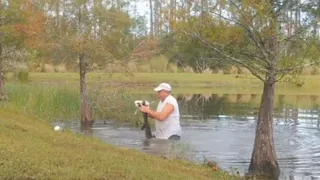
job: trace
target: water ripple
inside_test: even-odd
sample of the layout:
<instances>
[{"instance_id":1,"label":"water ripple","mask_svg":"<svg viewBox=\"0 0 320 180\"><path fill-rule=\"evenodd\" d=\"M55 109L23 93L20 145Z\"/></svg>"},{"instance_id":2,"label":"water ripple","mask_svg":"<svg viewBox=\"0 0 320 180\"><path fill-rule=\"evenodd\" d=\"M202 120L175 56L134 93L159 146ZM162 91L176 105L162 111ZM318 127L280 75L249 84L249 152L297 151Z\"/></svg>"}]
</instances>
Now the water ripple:
<instances>
[{"instance_id":1,"label":"water ripple","mask_svg":"<svg viewBox=\"0 0 320 180\"><path fill-rule=\"evenodd\" d=\"M177 154L180 155L190 156L192 160L201 163L206 159L217 161L222 168L226 170L230 170L230 168L236 168L243 173L248 169L252 152L256 125L256 121L254 117L237 119L231 116L221 115L200 121L193 117L187 117L182 120L183 137L180 142L182 147ZM281 172L281 179L320 179L320 130L318 126L319 122L314 120L310 120L302 119L309 116L301 116L302 120L286 120L279 118L274 121L274 138L276 151ZM112 123L101 121L97 121L92 128L94 135L110 143L120 146L133 148L157 155L168 151L163 144L156 141L145 142L143 131L125 126L116 126ZM72 128L78 129L73 123Z\"/></svg>"}]
</instances>

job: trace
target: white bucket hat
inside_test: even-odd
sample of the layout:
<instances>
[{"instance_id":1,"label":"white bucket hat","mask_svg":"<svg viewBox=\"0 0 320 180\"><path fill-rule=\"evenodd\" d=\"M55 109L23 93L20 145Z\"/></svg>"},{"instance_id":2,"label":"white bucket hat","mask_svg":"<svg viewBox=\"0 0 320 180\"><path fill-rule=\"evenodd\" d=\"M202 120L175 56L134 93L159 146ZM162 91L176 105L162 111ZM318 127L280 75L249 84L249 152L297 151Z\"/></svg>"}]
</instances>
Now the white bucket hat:
<instances>
[{"instance_id":1,"label":"white bucket hat","mask_svg":"<svg viewBox=\"0 0 320 180\"><path fill-rule=\"evenodd\" d=\"M167 83L162 83L157 86L159 87L154 88L154 91L159 91L163 90L171 92L170 91L172 90L171 86Z\"/></svg>"}]
</instances>

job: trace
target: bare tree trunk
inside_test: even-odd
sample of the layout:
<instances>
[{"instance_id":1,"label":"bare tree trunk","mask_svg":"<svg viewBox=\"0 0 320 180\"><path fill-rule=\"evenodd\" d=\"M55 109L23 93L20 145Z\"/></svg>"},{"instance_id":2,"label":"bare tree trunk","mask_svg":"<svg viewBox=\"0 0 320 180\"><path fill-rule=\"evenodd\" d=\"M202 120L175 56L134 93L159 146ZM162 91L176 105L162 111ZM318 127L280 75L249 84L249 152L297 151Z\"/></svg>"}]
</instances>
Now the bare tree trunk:
<instances>
[{"instance_id":1,"label":"bare tree trunk","mask_svg":"<svg viewBox=\"0 0 320 180\"><path fill-rule=\"evenodd\" d=\"M153 15L153 9L152 0L149 0L150 15L150 36L153 37L154 33L154 21L153 18L154 20Z\"/></svg>"},{"instance_id":2,"label":"bare tree trunk","mask_svg":"<svg viewBox=\"0 0 320 180\"><path fill-rule=\"evenodd\" d=\"M115 4L114 0L111 0L111 8L114 8Z\"/></svg>"},{"instance_id":3,"label":"bare tree trunk","mask_svg":"<svg viewBox=\"0 0 320 180\"><path fill-rule=\"evenodd\" d=\"M301 11L299 7L301 6L301 4L300 0L296 0L295 4L296 2L296 7L297 7L295 11L295 24L294 22L295 26L296 29L295 30L296 33L297 29L298 28L299 28L301 24L300 15L300 11Z\"/></svg>"},{"instance_id":4,"label":"bare tree trunk","mask_svg":"<svg viewBox=\"0 0 320 180\"><path fill-rule=\"evenodd\" d=\"M88 95L87 97L86 80L86 71L87 66L86 59L84 51L81 47L82 47L82 43L84 43L84 41L79 41L78 47L79 47L78 53L79 55L79 63L80 83L80 87L81 107L81 120L82 124L92 124L93 122L92 114L91 112L91 108L89 104ZM83 37L82 22L82 9L80 5L78 11L78 33L77 35L82 38L80 39L86 39Z\"/></svg>"},{"instance_id":5,"label":"bare tree trunk","mask_svg":"<svg viewBox=\"0 0 320 180\"><path fill-rule=\"evenodd\" d=\"M0 39L1 37L0 42L0 101L8 100L7 99L5 93L5 84L4 79L3 62L3 48L2 41L1 41L4 35L1 31L0 33ZM3 24L3 21L4 17L3 19L2 14L1 12L0 21L0 29ZM3 5L1 0L0 3L2 12L3 10Z\"/></svg>"},{"instance_id":6,"label":"bare tree trunk","mask_svg":"<svg viewBox=\"0 0 320 180\"><path fill-rule=\"evenodd\" d=\"M271 8L271 19L269 23L269 27L272 32L270 40L266 42L266 47L269 51L269 59L270 64L268 67L268 71L266 74L266 79L264 82L264 86L258 117L254 147L249 168L249 173L252 173L258 176L263 176L271 179L278 180L280 173L280 169L278 163L274 142L273 133L273 121L274 103L275 95L276 77L275 66L279 58L279 40L278 34L280 21L279 23L274 8ZM273 7L274 3L272 0L269 2L271 7Z\"/></svg>"},{"instance_id":7,"label":"bare tree trunk","mask_svg":"<svg viewBox=\"0 0 320 180\"><path fill-rule=\"evenodd\" d=\"M204 11L208 12L208 0L201 0L200 4L201 2L201 13L205 12Z\"/></svg>"},{"instance_id":8,"label":"bare tree trunk","mask_svg":"<svg viewBox=\"0 0 320 180\"><path fill-rule=\"evenodd\" d=\"M92 124L86 124L82 123L80 127L81 132L87 135L92 135L92 131L93 133L91 126L92 128Z\"/></svg>"},{"instance_id":9,"label":"bare tree trunk","mask_svg":"<svg viewBox=\"0 0 320 180\"><path fill-rule=\"evenodd\" d=\"M173 25L175 21L175 13L176 9L175 4L176 6L176 0L170 0L170 5L169 10L170 8L169 21L169 32L172 33L173 31Z\"/></svg>"},{"instance_id":10,"label":"bare tree trunk","mask_svg":"<svg viewBox=\"0 0 320 180\"><path fill-rule=\"evenodd\" d=\"M3 64L3 50L1 42L0 43L0 101L6 100L7 99L5 93L5 84L4 79Z\"/></svg>"},{"instance_id":11,"label":"bare tree trunk","mask_svg":"<svg viewBox=\"0 0 320 180\"><path fill-rule=\"evenodd\" d=\"M280 172L279 166L277 161L277 157L274 144L273 133L273 113L275 90L275 76L273 72L264 84L264 88L261 102L259 112L255 138L254 147L252 155L251 162L249 168L249 173L268 177L272 179L278 179Z\"/></svg>"},{"instance_id":12,"label":"bare tree trunk","mask_svg":"<svg viewBox=\"0 0 320 180\"><path fill-rule=\"evenodd\" d=\"M57 1L55 5L55 9L56 13L55 11L56 15L57 21L58 37L62 36L61 35L61 24L60 9L60 1Z\"/></svg>"},{"instance_id":13,"label":"bare tree trunk","mask_svg":"<svg viewBox=\"0 0 320 180\"><path fill-rule=\"evenodd\" d=\"M85 59L84 54L82 51L79 55L80 76L80 84L81 102L81 122L84 124L92 124L93 122L92 114L90 105L89 104L88 95L87 97L86 80L86 63Z\"/></svg>"},{"instance_id":14,"label":"bare tree trunk","mask_svg":"<svg viewBox=\"0 0 320 180\"><path fill-rule=\"evenodd\" d=\"M159 33L161 25L160 24L161 14L160 5L161 5L159 1L160 0L155 0L154 9L153 7L154 17L153 15L154 19L153 23L154 31L154 35L158 40L159 36Z\"/></svg>"}]
</instances>

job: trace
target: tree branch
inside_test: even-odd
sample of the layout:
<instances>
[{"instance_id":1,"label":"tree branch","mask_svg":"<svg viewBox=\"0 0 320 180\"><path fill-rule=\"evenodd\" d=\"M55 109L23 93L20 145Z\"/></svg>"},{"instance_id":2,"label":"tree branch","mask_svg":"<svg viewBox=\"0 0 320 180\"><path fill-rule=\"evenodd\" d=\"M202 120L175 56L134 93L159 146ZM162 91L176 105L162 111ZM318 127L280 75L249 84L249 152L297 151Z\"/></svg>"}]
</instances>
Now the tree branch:
<instances>
[{"instance_id":1,"label":"tree branch","mask_svg":"<svg viewBox=\"0 0 320 180\"><path fill-rule=\"evenodd\" d=\"M217 13L213 12L213 14L217 15L217 16L226 20L230 22L233 22L245 29L245 32L246 30L248 36L253 42L260 52L264 57L262 60L268 64L270 66L271 64L272 63L267 60L268 54L267 56L268 51L263 45L261 37L259 35L259 37L257 40L254 34L256 34L246 25L242 22L238 20L233 20L223 16ZM242 11L235 5L234 6L239 10L237 11ZM241 12L241 16L243 16L242 14ZM252 27L253 29L255 28L253 27ZM245 18L244 16L243 18Z\"/></svg>"},{"instance_id":2,"label":"tree branch","mask_svg":"<svg viewBox=\"0 0 320 180\"><path fill-rule=\"evenodd\" d=\"M278 73L287 74L293 72L299 69L307 67L320 63L320 60L313 62L299 66L290 68L280 69L277 70L277 75Z\"/></svg>"},{"instance_id":3,"label":"tree branch","mask_svg":"<svg viewBox=\"0 0 320 180\"><path fill-rule=\"evenodd\" d=\"M275 80L275 82L279 82L285 75L286 74L281 74L280 77Z\"/></svg>"},{"instance_id":4,"label":"tree branch","mask_svg":"<svg viewBox=\"0 0 320 180\"><path fill-rule=\"evenodd\" d=\"M216 47L215 47L208 43L208 42L197 35L192 34L185 32L187 35L191 35L191 36L199 39L203 44L220 54L224 57L234 62L239 64L244 67L248 69L252 74L265 83L266 81L252 68L248 65L242 61L226 54L227 53L223 53L222 50L221 50Z\"/></svg>"},{"instance_id":5,"label":"tree branch","mask_svg":"<svg viewBox=\"0 0 320 180\"><path fill-rule=\"evenodd\" d=\"M154 55L158 53L158 52L157 48L158 44L156 40L147 40L140 42L136 48L127 56L123 59L131 60L144 59L149 59Z\"/></svg>"},{"instance_id":6,"label":"tree branch","mask_svg":"<svg viewBox=\"0 0 320 180\"><path fill-rule=\"evenodd\" d=\"M298 36L298 35L304 31L304 28L302 28L301 27L298 31L293 34L289 36L285 36L285 37L279 40L280 42L284 41L288 41ZM308 28L312 26L310 25L309 25L305 27L306 28Z\"/></svg>"},{"instance_id":7,"label":"tree branch","mask_svg":"<svg viewBox=\"0 0 320 180\"><path fill-rule=\"evenodd\" d=\"M287 5L289 1L287 0L282 3L282 5L274 12L277 14Z\"/></svg>"}]
</instances>

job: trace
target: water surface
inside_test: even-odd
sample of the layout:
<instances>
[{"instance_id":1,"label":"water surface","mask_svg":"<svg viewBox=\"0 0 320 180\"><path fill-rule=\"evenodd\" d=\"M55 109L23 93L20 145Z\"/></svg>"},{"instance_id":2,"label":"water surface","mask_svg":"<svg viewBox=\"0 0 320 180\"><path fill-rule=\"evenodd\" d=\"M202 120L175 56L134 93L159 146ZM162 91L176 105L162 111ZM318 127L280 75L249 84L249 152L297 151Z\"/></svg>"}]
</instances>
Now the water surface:
<instances>
[{"instance_id":1,"label":"water surface","mask_svg":"<svg viewBox=\"0 0 320 180\"><path fill-rule=\"evenodd\" d=\"M202 95L196 94L194 95L183 95L177 96L180 106L182 116L181 121L183 132L183 136L181 140L175 143L161 140L145 140L144 132L125 124L119 126L109 121L96 121L91 130L91 134L109 143L119 146L133 148L156 155L169 156L179 158L185 158L201 164L204 160L215 160L222 168L231 172L238 171L242 174L248 170L252 151L255 133L257 109L260 95ZM292 97L278 96L276 100L274 123L274 139L281 172L281 179L299 180L320 179L320 141L319 98L316 96L292 96ZM79 125L77 122L69 125L74 130L79 131ZM149 99L155 99L151 95Z\"/></svg>"}]
</instances>

